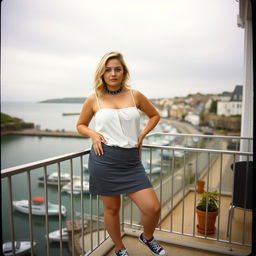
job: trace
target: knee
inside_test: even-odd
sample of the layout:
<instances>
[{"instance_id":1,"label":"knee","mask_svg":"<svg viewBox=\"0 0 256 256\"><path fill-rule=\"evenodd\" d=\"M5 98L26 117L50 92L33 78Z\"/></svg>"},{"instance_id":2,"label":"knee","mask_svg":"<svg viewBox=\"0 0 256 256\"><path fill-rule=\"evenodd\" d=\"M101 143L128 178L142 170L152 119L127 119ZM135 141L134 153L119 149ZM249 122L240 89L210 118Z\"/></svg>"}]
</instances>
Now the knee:
<instances>
[{"instance_id":1,"label":"knee","mask_svg":"<svg viewBox=\"0 0 256 256\"><path fill-rule=\"evenodd\" d=\"M145 214L150 215L159 215L161 210L161 208L160 203L156 203L152 205L147 209L147 213L146 211Z\"/></svg>"},{"instance_id":2,"label":"knee","mask_svg":"<svg viewBox=\"0 0 256 256\"><path fill-rule=\"evenodd\" d=\"M111 205L113 206L106 207L104 210L106 214L114 216L119 214L119 209L120 209L119 205Z\"/></svg>"},{"instance_id":3,"label":"knee","mask_svg":"<svg viewBox=\"0 0 256 256\"><path fill-rule=\"evenodd\" d=\"M154 214L160 214L161 210L161 206L160 203L156 203L158 204L154 205L153 210Z\"/></svg>"}]
</instances>

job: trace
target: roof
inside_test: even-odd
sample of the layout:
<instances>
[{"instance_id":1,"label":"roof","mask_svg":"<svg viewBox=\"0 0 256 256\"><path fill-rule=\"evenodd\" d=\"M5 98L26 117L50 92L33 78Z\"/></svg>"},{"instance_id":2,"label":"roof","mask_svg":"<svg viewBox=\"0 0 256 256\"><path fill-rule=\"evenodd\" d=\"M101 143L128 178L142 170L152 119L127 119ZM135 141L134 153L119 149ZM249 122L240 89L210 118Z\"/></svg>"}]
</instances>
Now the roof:
<instances>
[{"instance_id":1,"label":"roof","mask_svg":"<svg viewBox=\"0 0 256 256\"><path fill-rule=\"evenodd\" d=\"M231 97L230 101L242 101L242 96L243 86L241 85L237 85L234 90Z\"/></svg>"}]
</instances>

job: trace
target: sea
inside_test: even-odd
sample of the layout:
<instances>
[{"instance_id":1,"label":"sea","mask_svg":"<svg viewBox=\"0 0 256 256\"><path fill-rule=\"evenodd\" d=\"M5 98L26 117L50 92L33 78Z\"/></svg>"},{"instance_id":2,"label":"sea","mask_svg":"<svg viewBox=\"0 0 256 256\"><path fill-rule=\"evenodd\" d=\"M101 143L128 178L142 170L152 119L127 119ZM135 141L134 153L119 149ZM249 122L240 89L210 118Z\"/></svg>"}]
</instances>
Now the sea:
<instances>
[{"instance_id":1,"label":"sea","mask_svg":"<svg viewBox=\"0 0 256 256\"><path fill-rule=\"evenodd\" d=\"M17 135L5 135L1 137L1 169L17 166L69 153L76 152L91 148L91 140L87 138L46 137ZM23 102L1 102L1 112L21 119L25 122L31 122L41 129L55 130L76 131L76 123L78 119L79 115L63 115L63 113L80 113L83 104L78 104ZM8 180L6 178L1 180L2 232L2 241L3 243L11 240L10 221L10 212L9 201L10 203ZM46 255L45 220L45 216L32 216L33 238L37 243L35 247L35 255L40 256ZM17 200L28 199L28 178L26 173L15 175L12 179L12 200ZM28 220L28 215L15 211L14 212L15 239L20 241L25 240L30 240ZM38 177L43 176L43 169L39 169L31 172L31 191L33 197L40 196L44 196L44 187L38 183ZM61 193L61 203L66 206L68 213L62 222L62 226L65 226L65 221L71 218L70 194ZM56 187L48 187L48 197L50 202L54 203L58 203L58 195ZM49 232L59 229L59 224L58 217L49 217ZM50 243L50 255L59 255L59 243ZM80 196L74 196L74 203L75 211L81 212L80 203ZM86 214L90 212L89 201L89 195L84 194L85 210ZM81 175L81 169L79 166L79 161L74 161L74 175ZM70 167L69 163L64 163L61 167L61 171L66 172L70 172ZM63 244L63 255L69 255L67 245ZM56 167L50 166L48 171L56 171ZM148 156L147 151L143 156L144 162ZM92 119L90 127L94 128L94 120ZM86 164L88 161L88 155L83 160ZM102 204L100 204L100 214L103 210ZM95 212L95 199L94 197L93 206ZM161 129L156 126L155 131ZM88 178L87 173L84 178Z\"/></svg>"}]
</instances>

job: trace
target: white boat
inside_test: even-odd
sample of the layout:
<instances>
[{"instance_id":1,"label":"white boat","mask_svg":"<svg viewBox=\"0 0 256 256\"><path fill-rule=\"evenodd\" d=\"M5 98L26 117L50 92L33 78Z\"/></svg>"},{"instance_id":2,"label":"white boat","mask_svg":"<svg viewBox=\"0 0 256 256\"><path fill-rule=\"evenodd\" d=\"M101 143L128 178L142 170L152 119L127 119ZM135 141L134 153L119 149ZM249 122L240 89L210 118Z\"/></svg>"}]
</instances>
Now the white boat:
<instances>
[{"instance_id":1,"label":"white boat","mask_svg":"<svg viewBox=\"0 0 256 256\"><path fill-rule=\"evenodd\" d=\"M170 149L172 150L165 150L161 153L163 153L162 158L164 160L170 160L173 156L173 151L174 153L174 157L183 157L184 155L184 150L176 150ZM181 145L176 145L173 147L184 147Z\"/></svg>"},{"instance_id":2,"label":"white boat","mask_svg":"<svg viewBox=\"0 0 256 256\"><path fill-rule=\"evenodd\" d=\"M33 215L45 215L46 213L46 206L44 201L45 201L43 197L36 197L32 199L31 204L31 211ZM29 201L27 200L22 200L18 201L13 201L13 205L15 209L23 213L29 214ZM48 215L51 216L55 215L59 215L59 205L48 202ZM61 214L64 216L66 216L66 207L62 205L61 206Z\"/></svg>"},{"instance_id":3,"label":"white boat","mask_svg":"<svg viewBox=\"0 0 256 256\"><path fill-rule=\"evenodd\" d=\"M199 141L199 137L192 137L193 142L197 143Z\"/></svg>"},{"instance_id":4,"label":"white boat","mask_svg":"<svg viewBox=\"0 0 256 256\"><path fill-rule=\"evenodd\" d=\"M161 167L157 166L159 167L153 167L151 170L151 174L156 174L161 172ZM150 174L150 168L148 168L144 170L147 172L145 173Z\"/></svg>"},{"instance_id":5,"label":"white boat","mask_svg":"<svg viewBox=\"0 0 256 256\"><path fill-rule=\"evenodd\" d=\"M159 159L152 159L152 161L149 160L151 159L147 159L146 161L146 165L149 165L150 167L150 164L156 166L161 166L161 165L165 166L169 166L169 162L165 161L161 162L160 156Z\"/></svg>"},{"instance_id":6,"label":"white boat","mask_svg":"<svg viewBox=\"0 0 256 256\"><path fill-rule=\"evenodd\" d=\"M166 133L170 133L170 132L172 128L172 126L171 125L166 123L162 123L161 128L162 128L162 132Z\"/></svg>"},{"instance_id":7,"label":"white boat","mask_svg":"<svg viewBox=\"0 0 256 256\"><path fill-rule=\"evenodd\" d=\"M31 250L31 245L30 241L15 241L14 244L15 254L17 255L21 255L29 253L30 248ZM14 255L12 249L12 242L7 242L2 245L3 253L4 256L10 256ZM36 244L36 242L33 242L33 246L37 245Z\"/></svg>"},{"instance_id":8,"label":"white boat","mask_svg":"<svg viewBox=\"0 0 256 256\"><path fill-rule=\"evenodd\" d=\"M59 242L60 240L60 233L61 235L62 233L62 242L68 242L68 235L67 228L62 228L61 231L61 233L60 232L60 230L56 230L52 232L49 233L49 241L52 242ZM46 235L45 237L47 237Z\"/></svg>"},{"instance_id":9,"label":"white boat","mask_svg":"<svg viewBox=\"0 0 256 256\"><path fill-rule=\"evenodd\" d=\"M84 213L83 216L85 224L85 226L88 225L88 220L89 222L92 218L93 221L97 221L104 222L104 218L101 216L93 215L87 214L89 213ZM81 212L79 212L75 211L75 216L81 218L82 218L82 216Z\"/></svg>"},{"instance_id":10,"label":"white boat","mask_svg":"<svg viewBox=\"0 0 256 256\"><path fill-rule=\"evenodd\" d=\"M66 227L64 228L62 228L60 233L60 231L61 230L56 230L52 232L49 233L49 242L60 242L61 238L60 239L60 234L62 235L62 242L68 242L69 240L69 234ZM88 221L86 220L84 220L84 229L86 229L88 225ZM45 235L46 240L47 239L47 235ZM82 227L81 228L82 230Z\"/></svg>"},{"instance_id":11,"label":"white boat","mask_svg":"<svg viewBox=\"0 0 256 256\"><path fill-rule=\"evenodd\" d=\"M155 146L166 146L170 145L170 140L166 139L158 139L158 140L150 142L149 144Z\"/></svg>"},{"instance_id":12,"label":"white boat","mask_svg":"<svg viewBox=\"0 0 256 256\"><path fill-rule=\"evenodd\" d=\"M58 185L58 181L59 177L58 172L54 172L48 175L47 176L47 184L50 185ZM60 173L60 184L61 186L66 184L70 182L71 181L71 177L70 173ZM38 178L38 182L42 184L44 184L45 180L44 176L42 176ZM73 176L73 180L78 180L81 178L78 176Z\"/></svg>"},{"instance_id":13,"label":"white boat","mask_svg":"<svg viewBox=\"0 0 256 256\"><path fill-rule=\"evenodd\" d=\"M74 181L73 184L73 194L80 194L82 190L81 183L81 181ZM62 192L66 192L70 194L71 194L71 182L67 184L62 187ZM85 180L83 182L83 193L89 193L89 182Z\"/></svg>"}]
</instances>

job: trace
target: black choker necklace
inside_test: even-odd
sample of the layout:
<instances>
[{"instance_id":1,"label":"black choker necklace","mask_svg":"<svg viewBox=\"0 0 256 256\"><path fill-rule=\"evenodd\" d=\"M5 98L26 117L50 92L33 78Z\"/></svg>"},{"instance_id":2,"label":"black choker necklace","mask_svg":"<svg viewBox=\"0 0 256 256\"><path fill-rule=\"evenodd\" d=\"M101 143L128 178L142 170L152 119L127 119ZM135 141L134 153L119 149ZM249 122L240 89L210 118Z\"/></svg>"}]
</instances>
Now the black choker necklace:
<instances>
[{"instance_id":1,"label":"black choker necklace","mask_svg":"<svg viewBox=\"0 0 256 256\"><path fill-rule=\"evenodd\" d=\"M121 87L117 90L113 91L109 90L105 84L104 88L106 92L106 93L114 95L120 93L121 92L123 88Z\"/></svg>"}]
</instances>

